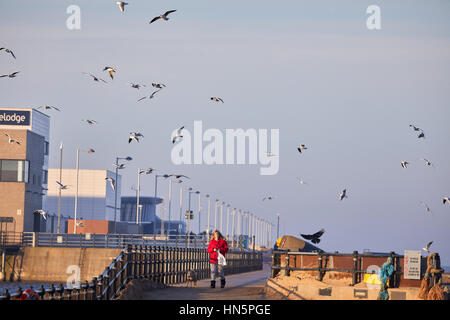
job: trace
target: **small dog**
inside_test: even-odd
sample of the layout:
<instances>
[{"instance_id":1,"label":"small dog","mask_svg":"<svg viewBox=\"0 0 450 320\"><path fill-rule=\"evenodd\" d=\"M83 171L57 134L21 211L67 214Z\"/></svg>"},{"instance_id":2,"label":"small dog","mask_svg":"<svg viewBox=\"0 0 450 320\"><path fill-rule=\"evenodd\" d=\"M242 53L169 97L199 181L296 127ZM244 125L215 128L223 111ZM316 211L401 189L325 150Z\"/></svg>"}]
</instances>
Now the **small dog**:
<instances>
[{"instance_id":1,"label":"small dog","mask_svg":"<svg viewBox=\"0 0 450 320\"><path fill-rule=\"evenodd\" d=\"M197 287L197 275L195 271L191 270L187 272L187 280L186 287L193 287L193 286Z\"/></svg>"}]
</instances>

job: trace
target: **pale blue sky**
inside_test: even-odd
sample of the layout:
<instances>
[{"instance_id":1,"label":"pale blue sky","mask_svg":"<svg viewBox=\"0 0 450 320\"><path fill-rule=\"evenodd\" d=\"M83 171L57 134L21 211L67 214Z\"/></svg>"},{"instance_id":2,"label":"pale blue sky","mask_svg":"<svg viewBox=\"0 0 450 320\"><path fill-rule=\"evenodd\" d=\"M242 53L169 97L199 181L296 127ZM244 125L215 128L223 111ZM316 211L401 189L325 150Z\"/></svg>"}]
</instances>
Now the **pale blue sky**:
<instances>
[{"instance_id":1,"label":"pale blue sky","mask_svg":"<svg viewBox=\"0 0 450 320\"><path fill-rule=\"evenodd\" d=\"M450 195L449 103L450 51L450 3L446 1L312 1L130 1L123 15L112 1L39 1L18 1L0 2L0 45L14 49L17 60L0 53L0 74L21 70L16 79L0 79L0 107L28 107L48 104L62 107L63 113L51 112L51 144L50 167L58 166L58 146L62 140L65 146L64 167L75 167L75 148L95 148L96 156L82 155L81 168L111 169L116 155L135 157L124 172L124 194L133 194L129 187L136 184L136 167L152 166L162 173L180 172L193 178L185 184L276 223L276 211L281 213L281 232L293 235L327 229L320 246L325 250L347 252L355 250L396 251L419 249L433 239L432 250L440 253L443 264L450 265L450 206L442 204L442 198ZM280 129L280 172L274 176L259 176L259 165L223 166L174 166L170 160L170 133L181 125L191 129L195 120L202 120L205 128L249 128ZM151 101L135 102L141 97L150 93L148 89L138 91L127 86L130 81L145 83L162 82L168 86ZM381 7L382 30L370 31L366 28L366 8L373 3ZM71 31L66 28L66 7L77 3L81 9L81 30ZM108 85L95 83L80 72L90 72L107 79L107 74L101 71L106 64L118 68L116 78ZM147 23L154 17L170 9L177 9L168 22ZM127 144L128 132L138 130L146 136L139 144ZM145 176L142 180L143 194L153 195L154 178ZM421 141L409 127L412 122L425 130L426 139ZM167 197L168 182L160 182L158 196ZM174 189L173 215L178 216L178 190ZM98 126L89 127L80 121L86 118L98 119ZM339 203L338 194L346 187L349 198ZM212 96L223 97L225 104L214 104L208 99ZM419 157L429 158L437 168L426 167ZM301 155L295 149L303 142L310 148ZM428 215L419 201L425 201L434 212ZM260 200L270 194L279 196L271 202ZM401 160L412 162L407 170L400 167ZM296 177L302 177L310 186L299 185Z\"/></svg>"}]
</instances>

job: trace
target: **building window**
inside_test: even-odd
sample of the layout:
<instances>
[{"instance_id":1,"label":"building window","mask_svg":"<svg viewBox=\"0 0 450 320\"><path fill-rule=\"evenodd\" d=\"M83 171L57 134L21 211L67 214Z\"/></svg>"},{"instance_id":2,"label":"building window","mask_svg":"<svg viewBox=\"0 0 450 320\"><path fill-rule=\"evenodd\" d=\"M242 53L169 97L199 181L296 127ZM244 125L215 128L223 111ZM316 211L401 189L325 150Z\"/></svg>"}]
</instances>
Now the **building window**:
<instances>
[{"instance_id":1,"label":"building window","mask_svg":"<svg viewBox=\"0 0 450 320\"><path fill-rule=\"evenodd\" d=\"M45 141L44 142L44 155L49 155L49 142Z\"/></svg>"},{"instance_id":2,"label":"building window","mask_svg":"<svg viewBox=\"0 0 450 320\"><path fill-rule=\"evenodd\" d=\"M0 182L28 182L29 176L28 178L29 172L29 162L25 160L0 160Z\"/></svg>"},{"instance_id":3,"label":"building window","mask_svg":"<svg viewBox=\"0 0 450 320\"><path fill-rule=\"evenodd\" d=\"M43 170L42 179L43 179L42 184L48 184L48 172L47 170Z\"/></svg>"}]
</instances>

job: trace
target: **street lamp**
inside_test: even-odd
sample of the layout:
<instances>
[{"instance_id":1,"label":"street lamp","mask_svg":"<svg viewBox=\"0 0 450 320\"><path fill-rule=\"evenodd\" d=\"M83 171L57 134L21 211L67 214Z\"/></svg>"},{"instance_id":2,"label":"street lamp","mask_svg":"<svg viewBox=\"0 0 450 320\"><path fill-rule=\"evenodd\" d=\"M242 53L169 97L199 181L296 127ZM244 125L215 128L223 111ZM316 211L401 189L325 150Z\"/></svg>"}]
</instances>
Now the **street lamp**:
<instances>
[{"instance_id":1,"label":"street lamp","mask_svg":"<svg viewBox=\"0 0 450 320\"><path fill-rule=\"evenodd\" d=\"M189 190L189 195L188 210L189 214L188 225L188 235L190 235L190 228L191 212L191 195L192 193L199 194L201 193L198 191L192 191L191 192L192 188L187 189Z\"/></svg>"},{"instance_id":2,"label":"street lamp","mask_svg":"<svg viewBox=\"0 0 450 320\"><path fill-rule=\"evenodd\" d=\"M215 202L215 215L214 226L214 230L217 230L217 210L219 199L216 199Z\"/></svg>"},{"instance_id":3,"label":"street lamp","mask_svg":"<svg viewBox=\"0 0 450 320\"><path fill-rule=\"evenodd\" d=\"M145 173L146 174L150 174L152 173L154 169L150 168L143 169L139 168L138 167L137 174L137 193L136 216L136 223L138 226L141 221L140 222L139 215L140 197L140 175Z\"/></svg>"},{"instance_id":4,"label":"street lamp","mask_svg":"<svg viewBox=\"0 0 450 320\"><path fill-rule=\"evenodd\" d=\"M210 213L211 201L210 196L211 195L207 194L206 193L205 198L208 198L208 209L207 226L206 232L207 234L207 239L209 239L209 235L210 221Z\"/></svg>"},{"instance_id":5,"label":"street lamp","mask_svg":"<svg viewBox=\"0 0 450 320\"><path fill-rule=\"evenodd\" d=\"M157 239L155 238L156 234L156 208L157 190L157 179L161 177L166 178L167 178L170 176L166 174L163 175L155 175L155 193L154 197L155 211L155 215L153 225L153 231L154 239Z\"/></svg>"},{"instance_id":6,"label":"street lamp","mask_svg":"<svg viewBox=\"0 0 450 320\"><path fill-rule=\"evenodd\" d=\"M171 179L169 181L169 189L168 206L169 224L168 229L168 233L170 233L171 223L171 211L172 187L172 182L180 183L184 182L183 181L179 179L175 180ZM180 206L181 208L181 203Z\"/></svg>"},{"instance_id":7,"label":"street lamp","mask_svg":"<svg viewBox=\"0 0 450 320\"><path fill-rule=\"evenodd\" d=\"M133 159L129 156L128 156L124 158L116 157L115 168L115 197L114 216L114 233L116 233L116 229L117 211L117 199L118 181L118 170L124 168L123 164L120 164L119 166L119 160L123 160L130 161Z\"/></svg>"},{"instance_id":8,"label":"street lamp","mask_svg":"<svg viewBox=\"0 0 450 320\"><path fill-rule=\"evenodd\" d=\"M280 217L280 213L277 213L277 241L279 237L279 227Z\"/></svg>"},{"instance_id":9,"label":"street lamp","mask_svg":"<svg viewBox=\"0 0 450 320\"><path fill-rule=\"evenodd\" d=\"M87 154L92 154L96 152L92 149L87 150L83 150L77 149L76 158L76 192L74 210L74 232L72 233L76 234L77 232L77 218L78 200L79 180L79 153L80 151L85 152L89 153Z\"/></svg>"}]
</instances>

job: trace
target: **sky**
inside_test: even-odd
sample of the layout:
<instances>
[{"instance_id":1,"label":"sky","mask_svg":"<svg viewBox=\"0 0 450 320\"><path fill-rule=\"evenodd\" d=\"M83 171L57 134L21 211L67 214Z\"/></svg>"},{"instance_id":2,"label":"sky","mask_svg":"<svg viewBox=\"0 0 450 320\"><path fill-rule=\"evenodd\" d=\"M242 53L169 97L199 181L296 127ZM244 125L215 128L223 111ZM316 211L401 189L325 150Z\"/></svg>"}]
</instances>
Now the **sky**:
<instances>
[{"instance_id":1,"label":"sky","mask_svg":"<svg viewBox=\"0 0 450 320\"><path fill-rule=\"evenodd\" d=\"M442 204L442 198L450 195L450 106L450 26L448 1L278 1L129 1L123 14L113 1L20 1L0 1L0 47L12 48L17 60L0 51L0 74L22 71L15 79L0 78L0 107L36 107L42 105L59 106L63 112L46 111L51 117L49 167L59 167L59 143L64 143L63 167L75 168L76 148L94 148L96 155L81 154L80 168L113 170L114 157L133 156L123 171L123 195L133 195L137 168L154 167L159 174L178 173L189 176L184 185L276 224L276 213L280 213L280 234L314 233L324 227L325 233L319 245L323 250L345 252L368 249L377 252L419 250L433 240L432 251L440 253L442 265L450 265L450 205ZM260 165L174 165L171 159L171 132L182 126L191 131L196 120L202 121L204 129L280 129L279 172L274 175L259 175ZM81 12L81 30L69 30L66 26L69 5L79 5ZM381 30L369 30L366 25L369 5L378 5L381 11ZM141 178L142 195L154 195L154 178L153 174ZM161 82L167 85L153 100L136 101L154 90L148 87L153 82ZM130 131L140 131L145 135L140 143L127 144ZM169 21L149 22L153 17L176 8ZM168 182L159 179L158 196L168 199ZM178 216L178 184L173 189L173 215ZM96 83L81 72L92 73L107 80L108 84ZM111 65L118 70L113 81L101 69ZM410 124L424 129L426 139L418 139ZM206 201L203 197L202 229L206 228ZM145 83L147 87L137 90L130 87L129 82ZM98 120L98 125L89 126L80 120L86 118ZM339 202L339 193L346 188L349 197ZM212 96L222 97L224 104L209 101ZM297 146L303 143L309 147L299 155ZM428 158L435 166L428 167L420 158ZM421 201L426 202L433 212L427 213ZM400 167L403 160L411 162L407 169ZM268 195L276 196L274 200L262 201ZM298 178L302 178L309 185L300 185ZM195 211L197 199L192 197ZM197 232L197 216L193 223Z\"/></svg>"}]
</instances>

